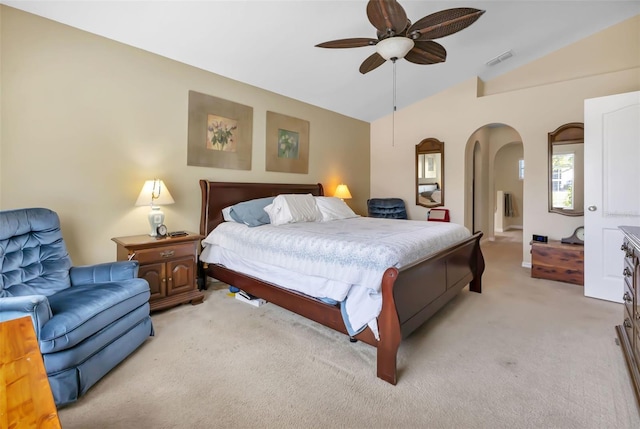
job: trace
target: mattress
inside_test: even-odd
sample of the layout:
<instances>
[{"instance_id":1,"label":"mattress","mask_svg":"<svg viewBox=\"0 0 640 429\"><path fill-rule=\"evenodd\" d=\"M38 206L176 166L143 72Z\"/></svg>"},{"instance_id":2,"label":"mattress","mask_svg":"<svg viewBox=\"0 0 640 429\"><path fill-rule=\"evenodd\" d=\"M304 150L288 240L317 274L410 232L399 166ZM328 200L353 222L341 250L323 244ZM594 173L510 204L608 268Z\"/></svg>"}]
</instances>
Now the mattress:
<instances>
[{"instance_id":1,"label":"mattress","mask_svg":"<svg viewBox=\"0 0 640 429\"><path fill-rule=\"evenodd\" d=\"M382 306L381 281L384 271L392 266L399 269L469 237L472 233L460 224L448 223L359 217L325 222L302 222L276 226L266 225L252 228L240 223L225 222L217 226L203 241L203 250L199 259L204 262L218 264L274 284L321 299L339 302L347 329L352 336L368 326L378 338L377 319Z\"/></svg>"}]
</instances>

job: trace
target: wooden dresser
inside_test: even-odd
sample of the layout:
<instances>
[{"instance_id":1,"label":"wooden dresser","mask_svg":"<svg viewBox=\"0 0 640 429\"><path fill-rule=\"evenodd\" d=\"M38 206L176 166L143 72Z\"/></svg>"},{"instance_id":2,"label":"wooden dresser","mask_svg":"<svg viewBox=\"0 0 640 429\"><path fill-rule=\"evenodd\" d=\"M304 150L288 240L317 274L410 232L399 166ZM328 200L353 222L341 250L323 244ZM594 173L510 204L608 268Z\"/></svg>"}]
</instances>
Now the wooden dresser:
<instances>
[{"instance_id":1,"label":"wooden dresser","mask_svg":"<svg viewBox=\"0 0 640 429\"><path fill-rule=\"evenodd\" d=\"M150 287L151 295L149 303L151 311L165 309L183 303L190 302L194 304L203 303L204 293L198 289L197 278L197 265L200 242L203 236L193 233L188 233L187 235L178 237L157 238L144 235L111 238L117 245L117 260L137 260L140 264L138 276L148 281Z\"/></svg>"},{"instance_id":2,"label":"wooden dresser","mask_svg":"<svg viewBox=\"0 0 640 429\"><path fill-rule=\"evenodd\" d=\"M620 229L624 235L623 243L621 249L624 253L624 263L623 274L625 286L623 296L624 307L622 317L622 325L617 325L616 329L630 374L631 379L639 406L640 406L640 307L638 302L640 295L638 288L640 287L640 227L621 226Z\"/></svg>"},{"instance_id":3,"label":"wooden dresser","mask_svg":"<svg viewBox=\"0 0 640 429\"><path fill-rule=\"evenodd\" d=\"M575 244L565 244L558 241L550 241L547 243L531 241L532 264L531 277L566 282L578 285L584 285L584 246Z\"/></svg>"}]
</instances>

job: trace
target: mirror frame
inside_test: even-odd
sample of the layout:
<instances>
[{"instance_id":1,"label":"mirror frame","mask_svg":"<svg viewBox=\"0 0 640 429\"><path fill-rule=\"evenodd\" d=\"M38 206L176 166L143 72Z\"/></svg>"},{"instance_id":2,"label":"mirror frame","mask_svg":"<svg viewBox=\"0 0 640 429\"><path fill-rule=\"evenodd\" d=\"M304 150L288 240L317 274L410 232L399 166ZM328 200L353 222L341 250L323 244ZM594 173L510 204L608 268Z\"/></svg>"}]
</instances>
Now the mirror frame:
<instances>
[{"instance_id":1,"label":"mirror frame","mask_svg":"<svg viewBox=\"0 0 640 429\"><path fill-rule=\"evenodd\" d=\"M580 122L573 122L562 125L552 132L548 133L548 212L555 213L567 216L584 216L584 209L582 206L581 210L565 210L553 207L553 186L552 182L553 168L553 147L559 145L584 143L584 124ZM584 194L584 185L583 192Z\"/></svg>"},{"instance_id":2,"label":"mirror frame","mask_svg":"<svg viewBox=\"0 0 640 429\"><path fill-rule=\"evenodd\" d=\"M444 164L445 159L444 156L444 143L435 138L426 138L416 145L415 152L415 179L416 205L423 206L423 207L432 208L444 206L445 197L444 188L444 179L445 175ZM441 179L439 185L441 194L440 202L428 205L420 202L418 169L419 161L419 155L424 154L433 154L437 153L441 155L441 161L440 166L441 170L440 175Z\"/></svg>"}]
</instances>

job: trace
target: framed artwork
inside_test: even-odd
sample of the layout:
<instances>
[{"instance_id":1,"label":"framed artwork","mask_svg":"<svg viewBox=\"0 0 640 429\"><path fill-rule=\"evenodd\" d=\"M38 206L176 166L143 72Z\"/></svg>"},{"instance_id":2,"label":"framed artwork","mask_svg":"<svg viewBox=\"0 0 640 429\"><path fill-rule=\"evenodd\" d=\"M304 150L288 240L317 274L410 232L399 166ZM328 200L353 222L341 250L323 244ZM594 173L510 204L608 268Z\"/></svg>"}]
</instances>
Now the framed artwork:
<instances>
[{"instance_id":1,"label":"framed artwork","mask_svg":"<svg viewBox=\"0 0 640 429\"><path fill-rule=\"evenodd\" d=\"M309 131L310 125L308 121L303 120L277 113L268 111L267 113L266 132L266 171L308 174L309 145Z\"/></svg>"},{"instance_id":2,"label":"framed artwork","mask_svg":"<svg viewBox=\"0 0 640 429\"><path fill-rule=\"evenodd\" d=\"M189 91L188 138L188 144L187 165L230 169L251 170L253 108L230 101L193 91Z\"/></svg>"}]
</instances>

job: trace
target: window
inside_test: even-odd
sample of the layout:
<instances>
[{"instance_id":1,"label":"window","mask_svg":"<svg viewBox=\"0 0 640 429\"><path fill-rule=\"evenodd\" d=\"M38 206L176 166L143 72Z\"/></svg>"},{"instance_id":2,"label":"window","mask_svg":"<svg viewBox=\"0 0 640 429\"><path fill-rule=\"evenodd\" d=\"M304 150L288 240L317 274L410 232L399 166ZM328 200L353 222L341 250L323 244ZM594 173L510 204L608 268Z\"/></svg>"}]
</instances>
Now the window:
<instances>
[{"instance_id":1,"label":"window","mask_svg":"<svg viewBox=\"0 0 640 429\"><path fill-rule=\"evenodd\" d=\"M524 159L520 159L518 162L518 174L519 180L523 180L524 178Z\"/></svg>"},{"instance_id":2,"label":"window","mask_svg":"<svg viewBox=\"0 0 640 429\"><path fill-rule=\"evenodd\" d=\"M575 158L575 152L568 153L554 154L552 157L552 181L553 199L552 203L554 208L569 209L573 209L573 189Z\"/></svg>"}]
</instances>

